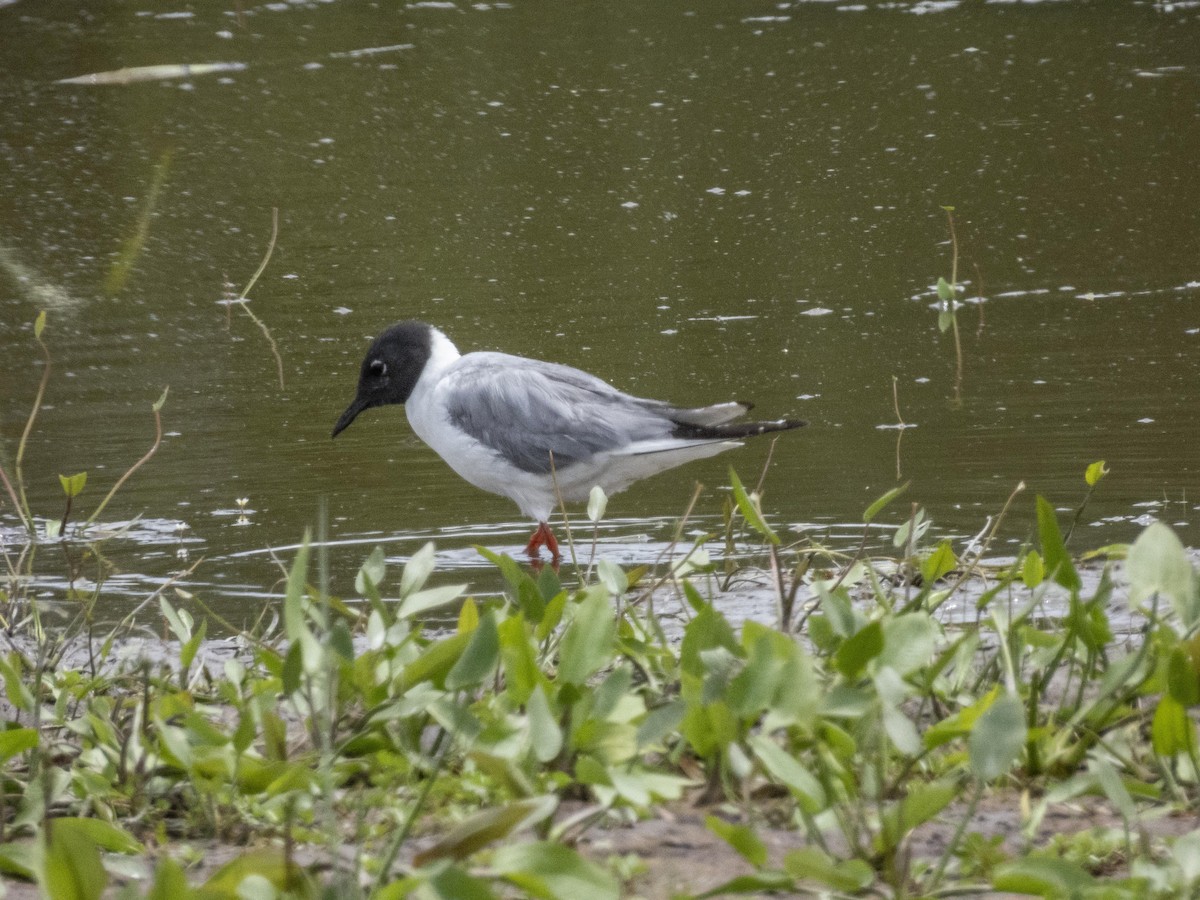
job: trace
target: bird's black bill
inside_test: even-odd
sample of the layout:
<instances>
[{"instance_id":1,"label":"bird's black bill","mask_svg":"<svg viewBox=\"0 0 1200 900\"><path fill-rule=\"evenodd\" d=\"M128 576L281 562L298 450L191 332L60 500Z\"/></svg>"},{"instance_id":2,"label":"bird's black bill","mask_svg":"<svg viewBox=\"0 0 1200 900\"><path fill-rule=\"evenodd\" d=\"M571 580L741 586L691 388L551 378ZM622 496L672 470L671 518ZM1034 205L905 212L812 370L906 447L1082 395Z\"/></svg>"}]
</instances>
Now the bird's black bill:
<instances>
[{"instance_id":1,"label":"bird's black bill","mask_svg":"<svg viewBox=\"0 0 1200 900\"><path fill-rule=\"evenodd\" d=\"M333 429L331 434L331 438L335 438L339 433L349 426L360 413L371 405L370 403L357 397L347 408L338 420Z\"/></svg>"}]
</instances>

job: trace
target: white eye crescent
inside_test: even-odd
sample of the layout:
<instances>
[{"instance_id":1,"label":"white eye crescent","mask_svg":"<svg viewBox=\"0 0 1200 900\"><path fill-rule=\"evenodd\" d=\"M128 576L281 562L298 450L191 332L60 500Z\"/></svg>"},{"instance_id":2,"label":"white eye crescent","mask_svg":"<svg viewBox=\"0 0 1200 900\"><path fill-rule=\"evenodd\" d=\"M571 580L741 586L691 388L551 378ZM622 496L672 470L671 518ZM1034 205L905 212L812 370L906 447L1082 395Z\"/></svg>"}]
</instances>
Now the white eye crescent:
<instances>
[{"instance_id":1,"label":"white eye crescent","mask_svg":"<svg viewBox=\"0 0 1200 900\"><path fill-rule=\"evenodd\" d=\"M387 374L387 364L381 360L377 359L370 362L369 366L369 370L372 375L379 377L381 377Z\"/></svg>"}]
</instances>

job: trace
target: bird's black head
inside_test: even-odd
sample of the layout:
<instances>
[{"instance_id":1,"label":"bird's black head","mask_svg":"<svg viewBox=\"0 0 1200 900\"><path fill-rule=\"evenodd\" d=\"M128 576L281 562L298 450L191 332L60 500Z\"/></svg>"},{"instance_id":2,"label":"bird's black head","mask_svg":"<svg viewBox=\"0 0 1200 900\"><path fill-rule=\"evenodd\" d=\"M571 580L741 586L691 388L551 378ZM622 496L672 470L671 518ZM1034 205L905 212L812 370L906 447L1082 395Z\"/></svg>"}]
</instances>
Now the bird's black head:
<instances>
[{"instance_id":1,"label":"bird's black head","mask_svg":"<svg viewBox=\"0 0 1200 900\"><path fill-rule=\"evenodd\" d=\"M403 404L408 400L430 356L431 351L432 329L426 324L415 321L406 321L391 326L375 339L363 360L355 398L341 416L334 427L331 437L335 437L353 422L357 415L368 408L389 404Z\"/></svg>"}]
</instances>

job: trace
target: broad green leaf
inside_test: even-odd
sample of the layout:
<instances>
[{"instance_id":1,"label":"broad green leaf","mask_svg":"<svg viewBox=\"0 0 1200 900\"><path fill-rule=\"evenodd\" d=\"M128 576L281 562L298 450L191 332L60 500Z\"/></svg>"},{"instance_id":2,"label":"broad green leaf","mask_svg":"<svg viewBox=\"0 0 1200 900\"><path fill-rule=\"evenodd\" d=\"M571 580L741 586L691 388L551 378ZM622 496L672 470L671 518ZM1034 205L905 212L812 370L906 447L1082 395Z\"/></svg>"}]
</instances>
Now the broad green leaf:
<instances>
[{"instance_id":1,"label":"broad green leaf","mask_svg":"<svg viewBox=\"0 0 1200 900\"><path fill-rule=\"evenodd\" d=\"M501 847L497 850L492 861L492 868L507 880L533 896L556 898L563 900L619 900L621 886L615 877L599 866L583 858L578 852L562 844L542 841Z\"/></svg>"},{"instance_id":2,"label":"broad green leaf","mask_svg":"<svg viewBox=\"0 0 1200 900\"><path fill-rule=\"evenodd\" d=\"M941 309L938 313L938 323L939 331L944 333L950 329L954 323L956 312L952 309Z\"/></svg>"},{"instance_id":3,"label":"broad green leaf","mask_svg":"<svg viewBox=\"0 0 1200 900\"><path fill-rule=\"evenodd\" d=\"M1186 629L1190 630L1200 619L1200 605L1197 601L1193 568L1179 539L1169 527L1157 521L1142 531L1129 550L1126 562L1126 574L1130 582L1130 604L1139 605L1156 593L1167 595Z\"/></svg>"},{"instance_id":4,"label":"broad green leaf","mask_svg":"<svg viewBox=\"0 0 1200 900\"><path fill-rule=\"evenodd\" d=\"M558 682L580 685L610 659L615 628L614 615L607 592L603 590L589 590L582 601L575 606L573 616L560 644Z\"/></svg>"},{"instance_id":5,"label":"broad green leaf","mask_svg":"<svg viewBox=\"0 0 1200 900\"><path fill-rule=\"evenodd\" d=\"M535 687L545 680L536 660L529 634L530 627L520 615L511 615L498 625L501 661L505 677L505 691L515 704L522 705L527 703Z\"/></svg>"},{"instance_id":6,"label":"broad green leaf","mask_svg":"<svg viewBox=\"0 0 1200 900\"><path fill-rule=\"evenodd\" d=\"M881 820L882 829L877 839L877 847L882 850L891 850L900 845L915 829L934 818L960 794L960 787L952 779L927 783L913 782L910 790L904 798L886 809Z\"/></svg>"},{"instance_id":7,"label":"broad green leaf","mask_svg":"<svg viewBox=\"0 0 1200 900\"><path fill-rule=\"evenodd\" d=\"M406 690L423 681L430 681L436 686L443 686L446 675L459 659L475 632L469 632L454 635L431 645L415 660L403 670L401 689Z\"/></svg>"},{"instance_id":8,"label":"broad green leaf","mask_svg":"<svg viewBox=\"0 0 1200 900\"><path fill-rule=\"evenodd\" d=\"M826 805L826 795L821 783L794 757L782 749L776 742L766 735L758 734L749 738L748 743L750 749L768 774L793 792L804 809L808 812L814 814L821 811Z\"/></svg>"},{"instance_id":9,"label":"broad green leaf","mask_svg":"<svg viewBox=\"0 0 1200 900\"><path fill-rule=\"evenodd\" d=\"M1085 472L1085 478L1086 484L1090 487L1094 487L1103 477L1109 473L1104 460L1099 460L1089 465Z\"/></svg>"},{"instance_id":10,"label":"broad green leaf","mask_svg":"<svg viewBox=\"0 0 1200 900\"><path fill-rule=\"evenodd\" d=\"M438 870L422 883L413 878L389 884L377 895L372 893L373 900L399 900L413 896L415 887L420 883L421 890L415 895L423 898L431 896L435 900L496 900L497 895L492 891L488 882L480 878L476 878L459 866L450 865ZM398 887L393 894L389 892L397 885L404 885L405 882L412 882L407 890Z\"/></svg>"},{"instance_id":11,"label":"broad green leaf","mask_svg":"<svg viewBox=\"0 0 1200 900\"><path fill-rule=\"evenodd\" d=\"M1200 704L1200 684L1191 654L1182 646L1177 645L1171 650L1167 660L1167 684L1170 695L1183 706L1188 707Z\"/></svg>"},{"instance_id":12,"label":"broad green leaf","mask_svg":"<svg viewBox=\"0 0 1200 900\"><path fill-rule=\"evenodd\" d=\"M739 894L761 896L765 894L780 894L789 895L794 887L794 879L786 872L767 870L737 876L709 890L695 896L695 900L703 900Z\"/></svg>"},{"instance_id":13,"label":"broad green leaf","mask_svg":"<svg viewBox=\"0 0 1200 900\"><path fill-rule=\"evenodd\" d=\"M958 565L958 560L952 549L949 540L942 540L930 555L921 562L921 574L925 585L931 585L953 570Z\"/></svg>"},{"instance_id":14,"label":"broad green leaf","mask_svg":"<svg viewBox=\"0 0 1200 900\"><path fill-rule=\"evenodd\" d=\"M882 652L884 647L884 639L882 625L878 620L868 624L843 642L836 652L834 660L836 667L841 674L850 679L855 678L861 673L868 663Z\"/></svg>"},{"instance_id":15,"label":"broad green leaf","mask_svg":"<svg viewBox=\"0 0 1200 900\"><path fill-rule=\"evenodd\" d=\"M478 684L492 675L499 658L499 639L494 612L490 610L481 616L479 626L470 633L470 641L446 676L445 685L447 690L457 690Z\"/></svg>"},{"instance_id":16,"label":"broad green leaf","mask_svg":"<svg viewBox=\"0 0 1200 900\"><path fill-rule=\"evenodd\" d=\"M921 749L921 740L914 723L899 707L888 704L884 706L882 711L883 723L886 734L898 751L909 756L917 756Z\"/></svg>"},{"instance_id":17,"label":"broad green leaf","mask_svg":"<svg viewBox=\"0 0 1200 900\"><path fill-rule=\"evenodd\" d=\"M289 865L283 848L262 848L244 853L224 865L203 884L205 895L209 892L230 897L240 897L239 888L248 876L257 876L264 878L279 892L289 888L301 894L301 885L296 883L301 876L294 863Z\"/></svg>"},{"instance_id":18,"label":"broad green leaf","mask_svg":"<svg viewBox=\"0 0 1200 900\"><path fill-rule=\"evenodd\" d=\"M916 612L887 618L882 623L884 645L879 657L879 665L890 667L903 677L929 664L935 650L939 633L939 627L928 613Z\"/></svg>"},{"instance_id":19,"label":"broad green leaf","mask_svg":"<svg viewBox=\"0 0 1200 900\"><path fill-rule=\"evenodd\" d=\"M367 596L371 593L377 592L386 577L386 559L382 546L376 546L362 564L356 574L355 583L355 590L361 596Z\"/></svg>"},{"instance_id":20,"label":"broad green leaf","mask_svg":"<svg viewBox=\"0 0 1200 900\"><path fill-rule=\"evenodd\" d=\"M1046 570L1052 573L1055 581L1063 587L1073 592L1080 590L1082 582L1066 549L1053 507L1040 494L1036 499L1037 518L1043 558Z\"/></svg>"},{"instance_id":21,"label":"broad green leaf","mask_svg":"<svg viewBox=\"0 0 1200 900\"><path fill-rule=\"evenodd\" d=\"M421 589L434 570L435 560L435 550L433 542L427 542L411 557L405 565L401 576L400 589L400 597L405 600L411 594Z\"/></svg>"},{"instance_id":22,"label":"broad green leaf","mask_svg":"<svg viewBox=\"0 0 1200 900\"><path fill-rule=\"evenodd\" d=\"M39 742L39 734L36 729L26 728L14 728L0 731L0 761L5 761L37 746Z\"/></svg>"},{"instance_id":23,"label":"broad green leaf","mask_svg":"<svg viewBox=\"0 0 1200 900\"><path fill-rule=\"evenodd\" d=\"M709 603L703 603L690 623L686 626L679 653L679 664L681 670L698 678L703 678L705 674L705 666L701 655L704 651L719 647L723 647L734 654L739 654L741 650L733 630L724 616Z\"/></svg>"},{"instance_id":24,"label":"broad green leaf","mask_svg":"<svg viewBox=\"0 0 1200 900\"><path fill-rule=\"evenodd\" d=\"M998 890L1024 894L1033 894L1048 898L1062 898L1079 897L1095 884L1095 879L1076 863L1064 859L1041 856L1025 856L998 866L991 885Z\"/></svg>"},{"instance_id":25,"label":"broad green leaf","mask_svg":"<svg viewBox=\"0 0 1200 900\"><path fill-rule=\"evenodd\" d=\"M863 515L863 523L870 524L877 515L893 501L907 490L911 482L905 482L905 483L889 490L868 506Z\"/></svg>"},{"instance_id":26,"label":"broad green leaf","mask_svg":"<svg viewBox=\"0 0 1200 900\"><path fill-rule=\"evenodd\" d=\"M396 618L410 619L417 617L431 610L445 605L461 597L466 589L466 585L447 585L420 590L405 595L396 612Z\"/></svg>"},{"instance_id":27,"label":"broad green leaf","mask_svg":"<svg viewBox=\"0 0 1200 900\"><path fill-rule=\"evenodd\" d=\"M942 302L947 302L953 299L954 295L954 290L947 280L943 277L939 276L936 287L936 291L939 298Z\"/></svg>"},{"instance_id":28,"label":"broad green leaf","mask_svg":"<svg viewBox=\"0 0 1200 900\"><path fill-rule=\"evenodd\" d=\"M1031 589L1036 587L1042 583L1045 577L1045 567L1039 553L1035 550L1030 550L1025 556L1022 567L1022 580L1025 586Z\"/></svg>"},{"instance_id":29,"label":"broad green leaf","mask_svg":"<svg viewBox=\"0 0 1200 900\"><path fill-rule=\"evenodd\" d=\"M628 578L620 566L608 560L601 559L597 564L597 577L612 596L618 598L624 595L629 586Z\"/></svg>"},{"instance_id":30,"label":"broad green leaf","mask_svg":"<svg viewBox=\"0 0 1200 900\"><path fill-rule=\"evenodd\" d=\"M750 494L745 489L732 466L728 469L733 495L738 509L747 523L761 536L770 543L777 545L781 543L780 539L767 523L762 515L758 493Z\"/></svg>"},{"instance_id":31,"label":"broad green leaf","mask_svg":"<svg viewBox=\"0 0 1200 900\"><path fill-rule=\"evenodd\" d=\"M440 859L450 858L458 860L464 859L493 842L504 838L523 827L542 821L552 815L557 806L557 799L550 794L521 800L479 812L455 826L432 846L414 856L413 865L420 867Z\"/></svg>"},{"instance_id":32,"label":"broad green leaf","mask_svg":"<svg viewBox=\"0 0 1200 900\"><path fill-rule=\"evenodd\" d=\"M1018 698L1010 694L1004 694L988 707L978 719L971 731L968 746L971 771L981 780L990 781L1008 772L1016 760L1025 744L1027 732L1023 706Z\"/></svg>"},{"instance_id":33,"label":"broad green leaf","mask_svg":"<svg viewBox=\"0 0 1200 900\"><path fill-rule=\"evenodd\" d=\"M58 475L64 494L69 498L77 497L83 490L87 480L87 472L83 471L70 476Z\"/></svg>"},{"instance_id":34,"label":"broad green leaf","mask_svg":"<svg viewBox=\"0 0 1200 900\"><path fill-rule=\"evenodd\" d=\"M1185 707L1169 694L1164 694L1160 699L1154 714L1151 727L1151 741L1154 752L1159 756L1170 757L1180 753L1190 753L1195 751L1197 747L1196 724L1189 716Z\"/></svg>"},{"instance_id":35,"label":"broad green leaf","mask_svg":"<svg viewBox=\"0 0 1200 900\"><path fill-rule=\"evenodd\" d=\"M126 854L140 854L145 852L144 845L122 828L106 821L94 818L85 818L66 817L53 820L55 829L69 828L85 836L100 849L108 852Z\"/></svg>"},{"instance_id":36,"label":"broad green leaf","mask_svg":"<svg viewBox=\"0 0 1200 900\"><path fill-rule=\"evenodd\" d=\"M1098 783L1105 794L1118 810L1127 825L1132 825L1137 815L1137 808L1129 791L1114 765L1102 756L1096 755L1089 760L1089 768L1096 777Z\"/></svg>"},{"instance_id":37,"label":"broad green leaf","mask_svg":"<svg viewBox=\"0 0 1200 900\"><path fill-rule=\"evenodd\" d=\"M731 823L713 815L708 815L705 819L706 827L726 842L740 855L756 868L764 867L768 862L768 850L752 828L746 825Z\"/></svg>"},{"instance_id":38,"label":"broad green leaf","mask_svg":"<svg viewBox=\"0 0 1200 900\"><path fill-rule=\"evenodd\" d=\"M36 879L41 857L38 846L34 843L27 840L21 840L21 842L0 844L0 875L11 875L31 881Z\"/></svg>"},{"instance_id":39,"label":"broad green leaf","mask_svg":"<svg viewBox=\"0 0 1200 900\"><path fill-rule=\"evenodd\" d=\"M856 859L837 862L817 847L807 847L789 852L784 856L784 868L793 878L817 881L841 892L856 893L864 890L874 882L874 872L866 862Z\"/></svg>"},{"instance_id":40,"label":"broad green leaf","mask_svg":"<svg viewBox=\"0 0 1200 900\"><path fill-rule=\"evenodd\" d=\"M591 488L587 506L587 516L591 522L597 524L602 520L606 510L607 504L607 496L604 491L598 484Z\"/></svg>"},{"instance_id":41,"label":"broad green leaf","mask_svg":"<svg viewBox=\"0 0 1200 900\"><path fill-rule=\"evenodd\" d=\"M144 900L185 900L193 896L182 867L170 856L163 854L155 867L154 880Z\"/></svg>"},{"instance_id":42,"label":"broad green leaf","mask_svg":"<svg viewBox=\"0 0 1200 900\"><path fill-rule=\"evenodd\" d=\"M543 688L540 684L533 689L527 704L530 738L534 753L539 762L546 763L556 758L561 750L563 741L563 733L551 710Z\"/></svg>"},{"instance_id":43,"label":"broad green leaf","mask_svg":"<svg viewBox=\"0 0 1200 900\"><path fill-rule=\"evenodd\" d=\"M651 710L645 717L637 729L637 743L639 748L646 748L651 747L676 730L682 721L686 712L687 704L681 700L675 700Z\"/></svg>"},{"instance_id":44,"label":"broad green leaf","mask_svg":"<svg viewBox=\"0 0 1200 900\"><path fill-rule=\"evenodd\" d=\"M45 843L39 880L45 896L58 900L99 900L108 882L108 875L102 864L99 847L86 830L78 826L79 819L61 820L50 819L46 824L44 834Z\"/></svg>"}]
</instances>

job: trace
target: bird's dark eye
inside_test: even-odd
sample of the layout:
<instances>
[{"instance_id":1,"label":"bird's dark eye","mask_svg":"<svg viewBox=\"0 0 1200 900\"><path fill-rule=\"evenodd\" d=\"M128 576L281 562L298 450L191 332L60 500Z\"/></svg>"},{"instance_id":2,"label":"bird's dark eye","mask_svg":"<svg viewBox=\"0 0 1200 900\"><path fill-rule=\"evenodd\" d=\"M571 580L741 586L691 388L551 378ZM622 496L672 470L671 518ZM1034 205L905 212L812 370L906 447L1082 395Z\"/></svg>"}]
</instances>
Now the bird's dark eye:
<instances>
[{"instance_id":1,"label":"bird's dark eye","mask_svg":"<svg viewBox=\"0 0 1200 900\"><path fill-rule=\"evenodd\" d=\"M376 359L371 361L368 368L371 375L379 378L387 374L387 367L386 363L378 359Z\"/></svg>"}]
</instances>

